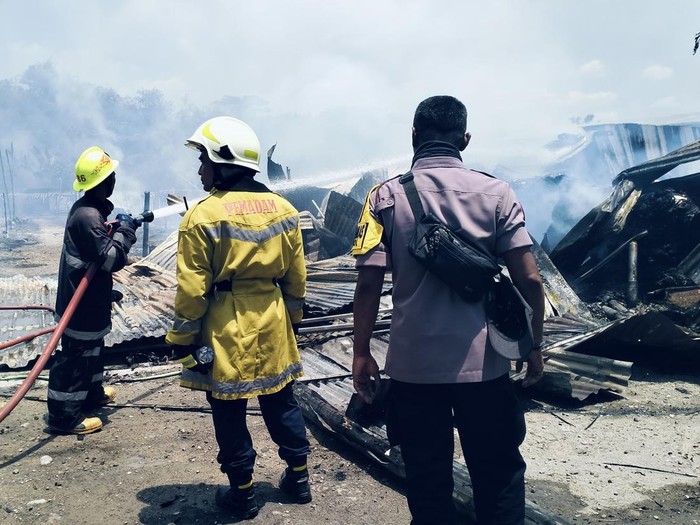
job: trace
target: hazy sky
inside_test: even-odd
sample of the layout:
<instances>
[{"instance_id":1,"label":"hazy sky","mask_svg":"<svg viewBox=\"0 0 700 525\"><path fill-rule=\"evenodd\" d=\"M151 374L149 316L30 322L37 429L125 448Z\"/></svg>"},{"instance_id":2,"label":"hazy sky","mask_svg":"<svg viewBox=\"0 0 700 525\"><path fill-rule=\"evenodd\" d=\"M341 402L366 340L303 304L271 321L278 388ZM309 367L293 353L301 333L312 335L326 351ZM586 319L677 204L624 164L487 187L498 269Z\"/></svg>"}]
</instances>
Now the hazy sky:
<instances>
[{"instance_id":1,"label":"hazy sky","mask_svg":"<svg viewBox=\"0 0 700 525\"><path fill-rule=\"evenodd\" d=\"M30 2L4 1L0 13L0 79L19 77L30 65L50 61L63 78L112 88L125 96L150 87L160 89L176 107L192 104L204 107L226 96L257 96L263 109L251 124L256 129L268 118L280 123L279 129L265 133L263 143L279 142L276 156L295 160L315 173L410 156L410 124L415 105L430 94L452 94L464 101L470 112L469 126L474 136L468 158L486 165L505 161L525 167L542 159L542 146L563 132L576 132L572 119L594 115L594 122L625 122L662 123L700 114L700 53L692 55L693 36L700 31L700 1L603 0L509 0L482 2L463 0L230 1L132 0L128 1L35 0ZM181 146L183 137L175 137L174 143Z\"/></svg>"}]
</instances>

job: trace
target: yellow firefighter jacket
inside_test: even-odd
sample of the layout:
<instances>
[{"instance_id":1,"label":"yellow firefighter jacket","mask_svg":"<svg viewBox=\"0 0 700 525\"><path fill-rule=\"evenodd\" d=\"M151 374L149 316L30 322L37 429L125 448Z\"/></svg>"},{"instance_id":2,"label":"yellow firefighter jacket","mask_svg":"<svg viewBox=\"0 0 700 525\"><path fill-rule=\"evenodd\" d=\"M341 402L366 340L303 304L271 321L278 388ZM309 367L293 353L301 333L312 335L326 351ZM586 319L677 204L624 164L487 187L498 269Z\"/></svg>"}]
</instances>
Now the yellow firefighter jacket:
<instances>
[{"instance_id":1,"label":"yellow firefighter jacket","mask_svg":"<svg viewBox=\"0 0 700 525\"><path fill-rule=\"evenodd\" d=\"M305 292L306 272L298 212L290 203L261 184L246 177L233 191L213 190L209 196L187 211L179 227L177 266L178 287L175 299L175 322L165 339L168 343L178 345L200 344L210 346L215 352L213 367L208 375L184 369L180 386L210 391L216 399L248 398L277 392L294 379L304 374L291 324L301 322ZM232 291L217 291L214 283L228 282Z\"/></svg>"}]
</instances>

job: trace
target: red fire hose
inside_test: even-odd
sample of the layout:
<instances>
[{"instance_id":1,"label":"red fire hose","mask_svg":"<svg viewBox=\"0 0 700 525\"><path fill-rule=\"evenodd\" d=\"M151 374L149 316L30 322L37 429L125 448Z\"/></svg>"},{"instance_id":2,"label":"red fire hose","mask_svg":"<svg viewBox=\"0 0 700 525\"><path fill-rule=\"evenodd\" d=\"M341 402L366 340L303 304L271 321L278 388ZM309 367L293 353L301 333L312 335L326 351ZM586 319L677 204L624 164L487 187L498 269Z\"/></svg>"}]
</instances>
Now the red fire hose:
<instances>
[{"instance_id":1,"label":"red fire hose","mask_svg":"<svg viewBox=\"0 0 700 525\"><path fill-rule=\"evenodd\" d=\"M4 350L22 342L30 340L42 335L53 332L56 328L56 326L52 326L31 333L9 341L0 344L0 350Z\"/></svg>"},{"instance_id":2,"label":"red fire hose","mask_svg":"<svg viewBox=\"0 0 700 525\"><path fill-rule=\"evenodd\" d=\"M52 312L56 311L52 307L44 305L30 305L14 306L0 305L0 310L46 310Z\"/></svg>"},{"instance_id":3,"label":"red fire hose","mask_svg":"<svg viewBox=\"0 0 700 525\"><path fill-rule=\"evenodd\" d=\"M51 327L45 328L6 342L0 344L0 350L4 350L22 342L27 341L54 331L56 326ZM54 312L54 308L44 305L30 305L14 306L0 305L0 311L29 310L44 310Z\"/></svg>"},{"instance_id":4,"label":"red fire hose","mask_svg":"<svg viewBox=\"0 0 700 525\"><path fill-rule=\"evenodd\" d=\"M46 332L53 330L53 334L47 343L43 351L27 377L23 382L7 404L0 410L0 423L8 416L30 389L43 369L64 332L79 302L82 298L88 285L98 268L97 263L91 263L88 267L64 313L56 326L46 330Z\"/></svg>"}]
</instances>

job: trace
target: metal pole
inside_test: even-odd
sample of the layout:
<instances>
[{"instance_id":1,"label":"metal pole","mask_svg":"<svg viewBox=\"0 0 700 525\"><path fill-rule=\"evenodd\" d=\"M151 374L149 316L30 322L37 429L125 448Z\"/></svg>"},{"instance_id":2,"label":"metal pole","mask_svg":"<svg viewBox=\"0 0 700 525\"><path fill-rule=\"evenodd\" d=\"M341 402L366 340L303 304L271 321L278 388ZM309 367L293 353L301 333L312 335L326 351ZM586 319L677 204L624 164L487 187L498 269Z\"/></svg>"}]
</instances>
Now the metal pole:
<instances>
[{"instance_id":1,"label":"metal pole","mask_svg":"<svg viewBox=\"0 0 700 525\"><path fill-rule=\"evenodd\" d=\"M8 226L7 202L7 200L6 193L3 193L3 199L4 219L4 225L5 225L3 233L7 234L9 233Z\"/></svg>"},{"instance_id":2,"label":"metal pole","mask_svg":"<svg viewBox=\"0 0 700 525\"><path fill-rule=\"evenodd\" d=\"M149 254L149 223L144 221L142 228L142 256L144 257ZM150 211L150 192L146 191L148 192L144 192L144 212Z\"/></svg>"},{"instance_id":3,"label":"metal pole","mask_svg":"<svg viewBox=\"0 0 700 525\"><path fill-rule=\"evenodd\" d=\"M2 174L2 178L4 191L3 196L3 200L5 216L5 233L9 233L8 226L8 210L7 208L8 204L8 200L9 190L5 173L5 168L2 153L0 150L0 173Z\"/></svg>"},{"instance_id":4,"label":"metal pole","mask_svg":"<svg viewBox=\"0 0 700 525\"><path fill-rule=\"evenodd\" d=\"M10 215L13 222L16 220L17 216L16 211L15 201L14 178L13 171L14 151L13 144L11 141L11 150L6 150L5 152L7 160L10 183L11 197L11 211Z\"/></svg>"},{"instance_id":5,"label":"metal pole","mask_svg":"<svg viewBox=\"0 0 700 525\"><path fill-rule=\"evenodd\" d=\"M635 307L638 303L638 244L636 240L629 243L629 257L628 280L628 290L627 297L628 307Z\"/></svg>"}]
</instances>

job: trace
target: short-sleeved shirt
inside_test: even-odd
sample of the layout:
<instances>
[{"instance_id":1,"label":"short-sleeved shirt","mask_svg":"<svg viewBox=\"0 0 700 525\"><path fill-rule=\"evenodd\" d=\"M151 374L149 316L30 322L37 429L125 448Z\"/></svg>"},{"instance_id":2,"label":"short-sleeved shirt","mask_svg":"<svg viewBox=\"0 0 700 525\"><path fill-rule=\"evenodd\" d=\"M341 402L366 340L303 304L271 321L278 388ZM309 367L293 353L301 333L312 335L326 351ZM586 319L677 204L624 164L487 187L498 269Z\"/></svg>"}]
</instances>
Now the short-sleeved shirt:
<instances>
[{"instance_id":1,"label":"short-sleeved shirt","mask_svg":"<svg viewBox=\"0 0 700 525\"><path fill-rule=\"evenodd\" d=\"M372 189L368 195L358 226L358 234L352 249L357 267L372 266L391 270L393 282L393 309L389 348L385 368L387 375L399 381L414 383L454 383L487 381L501 376L510 370L510 361L502 357L487 345L487 330L483 302L468 303L462 299L436 276L426 270L406 249L414 233L415 221L403 187L397 176ZM441 156L418 159L412 168L415 184L425 212L430 212L459 234L470 238L496 257L516 248L532 246L532 241L525 227L525 212L508 183L468 168L457 158Z\"/></svg>"}]
</instances>

